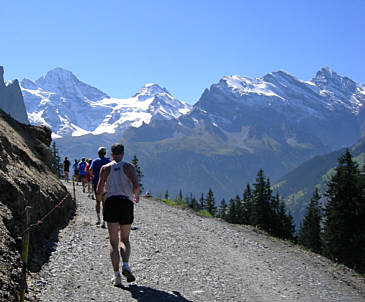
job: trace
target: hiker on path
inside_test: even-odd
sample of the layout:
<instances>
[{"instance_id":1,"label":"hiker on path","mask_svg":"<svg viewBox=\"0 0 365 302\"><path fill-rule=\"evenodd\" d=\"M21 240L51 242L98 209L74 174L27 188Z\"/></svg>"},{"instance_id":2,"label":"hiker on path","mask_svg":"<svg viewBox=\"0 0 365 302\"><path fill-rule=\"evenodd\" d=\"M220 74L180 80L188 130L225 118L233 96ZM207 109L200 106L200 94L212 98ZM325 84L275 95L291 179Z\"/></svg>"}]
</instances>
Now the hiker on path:
<instances>
[{"instance_id":1,"label":"hiker on path","mask_svg":"<svg viewBox=\"0 0 365 302\"><path fill-rule=\"evenodd\" d=\"M95 208L97 216L97 220L96 224L100 226L100 215L101 203L103 202L102 197L102 192L101 194L97 194L97 186L99 179L99 173L102 166L110 162L109 158L105 158L106 152L106 151L105 147L99 147L98 152L98 156L100 156L92 161L92 162L89 170L92 177L92 183L96 201ZM105 228L105 224L104 219L102 223L102 228Z\"/></svg>"},{"instance_id":2,"label":"hiker on path","mask_svg":"<svg viewBox=\"0 0 365 302\"><path fill-rule=\"evenodd\" d=\"M112 162L106 165L101 168L97 190L98 194L106 193L106 199L104 204L103 213L104 219L107 223L108 227L110 244L110 255L114 273L113 282L114 286L121 286L121 276L119 270L120 255L123 261L122 270L122 274L127 278L127 282L133 282L135 279L128 264L131 251L130 243L129 239L131 227L134 219L134 206L133 201L139 203L139 182L136 173L135 167L131 164L123 161L124 151L124 146L120 143L112 145L111 150ZM118 238L120 232L120 239Z\"/></svg>"},{"instance_id":3,"label":"hiker on path","mask_svg":"<svg viewBox=\"0 0 365 302\"><path fill-rule=\"evenodd\" d=\"M73 167L74 171L74 175L73 176L74 180L76 183L77 186L78 184L79 178L79 174L78 161L76 158L74 161Z\"/></svg>"},{"instance_id":4,"label":"hiker on path","mask_svg":"<svg viewBox=\"0 0 365 302\"><path fill-rule=\"evenodd\" d=\"M71 164L67 157L65 157L63 163L64 178L66 181L67 183L69 180L69 168Z\"/></svg>"},{"instance_id":5,"label":"hiker on path","mask_svg":"<svg viewBox=\"0 0 365 302\"><path fill-rule=\"evenodd\" d=\"M88 197L91 197L93 200L92 189L92 183L91 185L92 178L90 172L90 168L92 161L92 159L89 159L85 162L87 162L87 164L85 168L86 174L87 185Z\"/></svg>"},{"instance_id":6,"label":"hiker on path","mask_svg":"<svg viewBox=\"0 0 365 302\"><path fill-rule=\"evenodd\" d=\"M83 157L80 163L78 164L79 174L83 189L83 192L85 192L86 182L86 173L87 173L85 169L87 164L84 157Z\"/></svg>"}]
</instances>

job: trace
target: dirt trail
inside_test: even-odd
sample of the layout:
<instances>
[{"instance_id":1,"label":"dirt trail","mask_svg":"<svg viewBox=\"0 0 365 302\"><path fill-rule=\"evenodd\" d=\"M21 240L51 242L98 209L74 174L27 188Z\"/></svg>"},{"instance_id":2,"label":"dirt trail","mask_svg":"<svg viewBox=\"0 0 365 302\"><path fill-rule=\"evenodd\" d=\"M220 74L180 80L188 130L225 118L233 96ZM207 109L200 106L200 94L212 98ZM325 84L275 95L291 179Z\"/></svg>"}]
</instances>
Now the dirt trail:
<instances>
[{"instance_id":1,"label":"dirt trail","mask_svg":"<svg viewBox=\"0 0 365 302\"><path fill-rule=\"evenodd\" d=\"M272 301L365 301L365 284L353 271L334 264L325 258L305 251L291 244L267 236L250 227L233 225L214 219L200 217L191 211L173 207L148 199L142 199L135 209L135 221L131 235L132 253L130 264L137 278L136 282L129 285L123 280L123 288L112 287L110 280L113 274L109 258L107 230L95 226L95 216L93 202L77 186L77 215L69 226L60 232L59 241L55 243L49 262L44 265L41 271L30 278L30 292L41 301L138 301L142 302L153 301Z\"/></svg>"}]
</instances>

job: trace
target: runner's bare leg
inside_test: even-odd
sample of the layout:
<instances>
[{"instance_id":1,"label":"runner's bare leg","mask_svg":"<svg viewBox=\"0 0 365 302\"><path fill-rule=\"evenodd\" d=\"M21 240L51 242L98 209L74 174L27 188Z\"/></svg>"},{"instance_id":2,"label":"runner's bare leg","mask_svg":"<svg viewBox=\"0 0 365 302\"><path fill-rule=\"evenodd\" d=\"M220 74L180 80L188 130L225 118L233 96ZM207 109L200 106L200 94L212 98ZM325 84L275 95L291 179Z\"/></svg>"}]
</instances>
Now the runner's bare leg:
<instances>
[{"instance_id":1,"label":"runner's bare leg","mask_svg":"<svg viewBox=\"0 0 365 302\"><path fill-rule=\"evenodd\" d=\"M112 223L108 222L107 224L109 233L110 249L110 256L114 272L118 272L119 270L120 255L119 254L119 240L118 236L119 230L119 223Z\"/></svg>"},{"instance_id":2,"label":"runner's bare leg","mask_svg":"<svg viewBox=\"0 0 365 302\"><path fill-rule=\"evenodd\" d=\"M128 262L130 257L131 249L129 238L130 235L131 225L120 225L120 254L123 260L123 262Z\"/></svg>"}]
</instances>

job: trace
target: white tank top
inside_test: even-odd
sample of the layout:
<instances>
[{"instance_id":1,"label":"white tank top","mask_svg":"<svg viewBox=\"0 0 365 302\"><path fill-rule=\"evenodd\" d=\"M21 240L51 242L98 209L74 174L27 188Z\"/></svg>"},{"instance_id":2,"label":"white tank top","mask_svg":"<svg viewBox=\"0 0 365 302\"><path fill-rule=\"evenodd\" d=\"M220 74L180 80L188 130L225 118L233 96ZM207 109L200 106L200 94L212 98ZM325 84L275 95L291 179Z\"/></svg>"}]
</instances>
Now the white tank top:
<instances>
[{"instance_id":1,"label":"white tank top","mask_svg":"<svg viewBox=\"0 0 365 302\"><path fill-rule=\"evenodd\" d=\"M106 182L106 197L117 196L126 196L129 200L133 201L133 187L132 183L129 179L124 172L123 167L125 162L121 161L117 163L114 159L111 163L107 164L110 168L110 172Z\"/></svg>"}]
</instances>

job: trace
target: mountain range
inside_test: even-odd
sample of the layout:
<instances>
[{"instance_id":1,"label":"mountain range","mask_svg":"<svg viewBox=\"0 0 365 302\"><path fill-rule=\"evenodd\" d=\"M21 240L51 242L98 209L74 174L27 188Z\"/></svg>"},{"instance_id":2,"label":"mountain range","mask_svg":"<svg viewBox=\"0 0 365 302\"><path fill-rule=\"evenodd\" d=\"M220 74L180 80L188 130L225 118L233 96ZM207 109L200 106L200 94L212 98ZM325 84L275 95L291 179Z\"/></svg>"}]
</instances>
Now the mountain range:
<instances>
[{"instance_id":1,"label":"mountain range","mask_svg":"<svg viewBox=\"0 0 365 302\"><path fill-rule=\"evenodd\" d=\"M72 72L56 67L45 75L34 81L27 79L21 80L21 86L30 121L34 125L45 124L53 130L53 138L91 134L96 135L104 133L121 133L130 126L136 127L155 119L169 119L176 118L190 110L191 106L176 99L165 89L156 84L146 84L131 98L124 99L112 98L98 89L80 81Z\"/></svg>"},{"instance_id":2,"label":"mountain range","mask_svg":"<svg viewBox=\"0 0 365 302\"><path fill-rule=\"evenodd\" d=\"M219 202L221 198L230 198L242 193L246 184L254 181L258 171L261 167L274 184L281 177L309 159L353 144L362 137L365 129L365 87L344 76L339 75L329 68L322 68L310 81L302 81L284 71L272 72L259 79L240 76L226 76L203 91L197 103L192 106L174 98L167 90L155 84L146 84L133 97L126 99L116 99L78 80L71 72L56 68L34 82L24 79L21 83L25 103L31 123L45 123L51 127L61 154L75 159L82 156L95 157L99 144L108 146L115 141L125 142L127 160L136 153L144 174L144 184L154 195L163 194L166 190L175 195L181 188L186 195L191 192L197 195L212 188Z\"/></svg>"}]
</instances>

